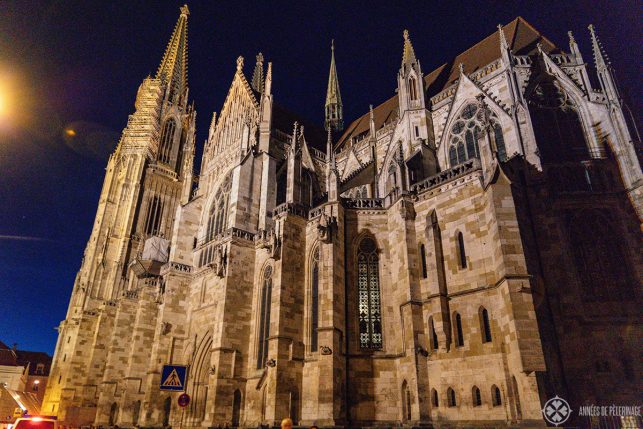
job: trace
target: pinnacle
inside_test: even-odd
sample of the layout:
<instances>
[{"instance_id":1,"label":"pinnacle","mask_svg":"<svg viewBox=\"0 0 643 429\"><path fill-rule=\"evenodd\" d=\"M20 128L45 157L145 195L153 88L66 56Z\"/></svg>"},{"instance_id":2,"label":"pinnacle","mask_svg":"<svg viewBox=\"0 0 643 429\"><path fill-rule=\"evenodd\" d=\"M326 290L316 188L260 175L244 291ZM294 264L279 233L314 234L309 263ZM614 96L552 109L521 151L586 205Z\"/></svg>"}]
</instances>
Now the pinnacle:
<instances>
[{"instance_id":1,"label":"pinnacle","mask_svg":"<svg viewBox=\"0 0 643 429\"><path fill-rule=\"evenodd\" d=\"M409 31L405 29L403 33L404 40L404 44L402 64L409 64L416 61L415 53L409 35Z\"/></svg>"}]
</instances>

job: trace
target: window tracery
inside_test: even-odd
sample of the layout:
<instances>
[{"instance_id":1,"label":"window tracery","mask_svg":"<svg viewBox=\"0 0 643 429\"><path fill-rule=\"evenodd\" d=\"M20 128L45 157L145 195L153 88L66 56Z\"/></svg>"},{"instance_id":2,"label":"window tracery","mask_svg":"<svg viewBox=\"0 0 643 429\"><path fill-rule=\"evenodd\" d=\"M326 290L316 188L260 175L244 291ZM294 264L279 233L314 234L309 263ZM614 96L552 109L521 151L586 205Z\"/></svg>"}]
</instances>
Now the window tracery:
<instances>
[{"instance_id":1,"label":"window tracery","mask_svg":"<svg viewBox=\"0 0 643 429\"><path fill-rule=\"evenodd\" d=\"M369 237L364 237L360 243L358 249L358 289L360 348L374 350L382 348L382 330L381 309L379 275L379 261L376 244L373 239Z\"/></svg>"}]
</instances>

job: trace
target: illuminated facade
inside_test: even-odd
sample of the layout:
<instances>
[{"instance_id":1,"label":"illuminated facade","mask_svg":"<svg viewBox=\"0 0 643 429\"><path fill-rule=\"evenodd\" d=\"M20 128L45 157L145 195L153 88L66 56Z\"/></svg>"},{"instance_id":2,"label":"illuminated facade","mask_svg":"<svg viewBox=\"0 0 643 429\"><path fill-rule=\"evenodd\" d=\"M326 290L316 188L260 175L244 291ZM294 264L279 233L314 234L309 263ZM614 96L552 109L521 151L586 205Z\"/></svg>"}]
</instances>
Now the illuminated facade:
<instances>
[{"instance_id":1,"label":"illuminated facade","mask_svg":"<svg viewBox=\"0 0 643 429\"><path fill-rule=\"evenodd\" d=\"M161 365L169 363L190 365L187 392L193 397L182 423L184 427L273 425L288 415L299 425L340 426L440 425L479 427L542 427L541 403L558 393L576 406L583 401L614 403L638 398L636 341L640 336L640 310L635 304L642 269L640 247L641 171L635 147L639 139L628 126L610 67L592 28L598 88L570 33L570 53L564 53L519 17L443 66L425 76L406 31L396 95L345 126L333 45L326 103L325 133L278 106L280 88L272 88L272 66L259 55L250 81L240 56L221 113L213 115L198 177L193 175L195 112L187 97L187 6L183 9L156 77L143 80L136 98L136 108L109 163L93 230L73 290L67 317L62 323L44 410L72 424L160 427L178 425L181 415L171 394L159 391ZM579 356L578 350L595 350L594 356Z\"/></svg>"}]
</instances>

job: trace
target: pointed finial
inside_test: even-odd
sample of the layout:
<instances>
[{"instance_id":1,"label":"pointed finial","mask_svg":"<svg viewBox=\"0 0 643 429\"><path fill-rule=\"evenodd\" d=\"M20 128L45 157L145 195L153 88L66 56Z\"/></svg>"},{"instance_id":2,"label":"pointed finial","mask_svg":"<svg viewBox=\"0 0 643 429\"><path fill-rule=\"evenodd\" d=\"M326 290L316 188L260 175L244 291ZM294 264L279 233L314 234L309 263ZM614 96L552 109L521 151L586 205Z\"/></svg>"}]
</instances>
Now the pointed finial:
<instances>
[{"instance_id":1,"label":"pointed finial","mask_svg":"<svg viewBox=\"0 0 643 429\"><path fill-rule=\"evenodd\" d=\"M504 49L508 49L508 43L503 30L503 27L500 23L499 25L498 23L497 28L499 32L501 48Z\"/></svg>"},{"instance_id":2,"label":"pointed finial","mask_svg":"<svg viewBox=\"0 0 643 429\"><path fill-rule=\"evenodd\" d=\"M189 9L187 4L184 4L180 9L181 15L186 16L188 16L190 14Z\"/></svg>"},{"instance_id":3,"label":"pointed finial","mask_svg":"<svg viewBox=\"0 0 643 429\"><path fill-rule=\"evenodd\" d=\"M331 50L334 51L334 39L331 39Z\"/></svg>"},{"instance_id":4,"label":"pointed finial","mask_svg":"<svg viewBox=\"0 0 643 429\"><path fill-rule=\"evenodd\" d=\"M536 46L540 54L544 54L543 50L543 46L541 42L538 42Z\"/></svg>"},{"instance_id":5,"label":"pointed finial","mask_svg":"<svg viewBox=\"0 0 643 429\"><path fill-rule=\"evenodd\" d=\"M237 72L241 72L243 68L244 63L244 59L243 56L239 56L236 61L237 67Z\"/></svg>"},{"instance_id":6,"label":"pointed finial","mask_svg":"<svg viewBox=\"0 0 643 429\"><path fill-rule=\"evenodd\" d=\"M370 119L373 120L374 118L373 105L371 104L369 105Z\"/></svg>"},{"instance_id":7,"label":"pointed finial","mask_svg":"<svg viewBox=\"0 0 643 429\"><path fill-rule=\"evenodd\" d=\"M461 62L458 67L459 67L459 72L460 74L464 74L464 64Z\"/></svg>"},{"instance_id":8,"label":"pointed finial","mask_svg":"<svg viewBox=\"0 0 643 429\"><path fill-rule=\"evenodd\" d=\"M597 66L600 66L600 63L604 63L606 65L611 65L608 57L604 51L603 47L595 31L595 28L593 24L588 25L592 41L592 45L595 62Z\"/></svg>"},{"instance_id":9,"label":"pointed finial","mask_svg":"<svg viewBox=\"0 0 643 429\"><path fill-rule=\"evenodd\" d=\"M569 31L567 32L570 44L573 43L575 43L575 39L573 35L572 31Z\"/></svg>"},{"instance_id":10,"label":"pointed finial","mask_svg":"<svg viewBox=\"0 0 643 429\"><path fill-rule=\"evenodd\" d=\"M272 74L272 63L270 62L269 61L266 75L264 87L264 92L269 95L271 94Z\"/></svg>"},{"instance_id":11,"label":"pointed finial","mask_svg":"<svg viewBox=\"0 0 643 429\"><path fill-rule=\"evenodd\" d=\"M263 91L264 82L263 71L263 63L264 59L262 54L260 51L256 57L256 63L252 79L252 87L255 91L259 92Z\"/></svg>"},{"instance_id":12,"label":"pointed finial","mask_svg":"<svg viewBox=\"0 0 643 429\"><path fill-rule=\"evenodd\" d=\"M415 54L409 35L409 31L405 29L403 33L404 40L404 44L403 57L402 64L409 64L417 60Z\"/></svg>"}]
</instances>

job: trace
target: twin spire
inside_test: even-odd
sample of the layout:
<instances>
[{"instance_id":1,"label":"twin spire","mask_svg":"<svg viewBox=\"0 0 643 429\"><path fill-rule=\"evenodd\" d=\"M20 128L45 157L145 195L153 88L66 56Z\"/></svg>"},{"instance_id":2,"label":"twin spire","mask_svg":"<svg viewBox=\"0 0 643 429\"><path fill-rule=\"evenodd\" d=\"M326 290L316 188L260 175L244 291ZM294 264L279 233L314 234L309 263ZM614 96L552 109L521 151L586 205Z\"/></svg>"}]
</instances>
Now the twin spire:
<instances>
[{"instance_id":1,"label":"twin spire","mask_svg":"<svg viewBox=\"0 0 643 429\"><path fill-rule=\"evenodd\" d=\"M187 22L189 14L189 9L187 5L180 7L180 16L171 37L156 75L156 79L161 79L169 89L169 99L171 100L178 96L182 95L187 88Z\"/></svg>"}]
</instances>

